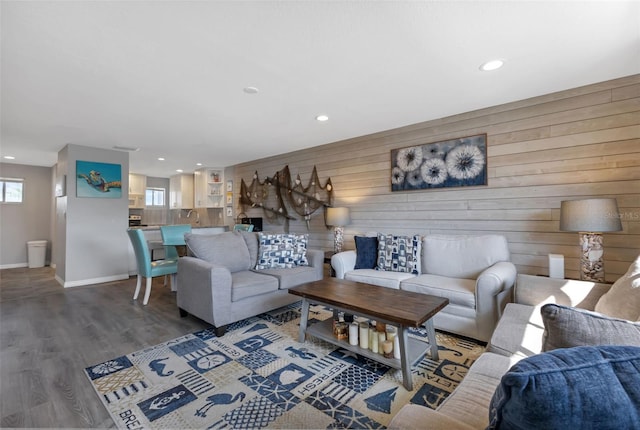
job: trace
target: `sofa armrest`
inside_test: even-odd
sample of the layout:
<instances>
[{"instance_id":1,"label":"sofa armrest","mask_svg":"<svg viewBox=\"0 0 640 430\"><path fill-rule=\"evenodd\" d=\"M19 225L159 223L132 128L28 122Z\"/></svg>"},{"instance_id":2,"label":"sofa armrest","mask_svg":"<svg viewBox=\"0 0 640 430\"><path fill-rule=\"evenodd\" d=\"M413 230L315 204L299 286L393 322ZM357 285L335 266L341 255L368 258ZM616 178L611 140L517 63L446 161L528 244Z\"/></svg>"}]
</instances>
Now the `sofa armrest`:
<instances>
[{"instance_id":1,"label":"sofa armrest","mask_svg":"<svg viewBox=\"0 0 640 430\"><path fill-rule=\"evenodd\" d=\"M472 427L449 416L427 407L414 404L407 404L401 408L398 412L392 419L387 428L391 430L473 430Z\"/></svg>"},{"instance_id":2,"label":"sofa armrest","mask_svg":"<svg viewBox=\"0 0 640 430\"><path fill-rule=\"evenodd\" d=\"M512 301L513 293L513 287L515 283L517 272L515 265L507 261L501 261L484 270L478 277L476 281L475 297L476 301L476 309L477 339L489 340L501 315L504 308L508 302Z\"/></svg>"},{"instance_id":3,"label":"sofa armrest","mask_svg":"<svg viewBox=\"0 0 640 430\"><path fill-rule=\"evenodd\" d=\"M322 279L324 275L324 251L319 250L315 249L307 249L307 258L309 265L314 268L318 279Z\"/></svg>"},{"instance_id":4,"label":"sofa armrest","mask_svg":"<svg viewBox=\"0 0 640 430\"><path fill-rule=\"evenodd\" d=\"M177 303L178 307L216 326L215 317L222 321L230 311L232 281L231 274L227 268L221 265L210 263L195 257L186 256L178 259L178 274Z\"/></svg>"},{"instance_id":5,"label":"sofa armrest","mask_svg":"<svg viewBox=\"0 0 640 430\"><path fill-rule=\"evenodd\" d=\"M356 261L356 250L349 250L334 254L331 259L331 265L335 272L335 277L339 279L344 279L345 274L350 271L354 270L355 265Z\"/></svg>"},{"instance_id":6,"label":"sofa armrest","mask_svg":"<svg viewBox=\"0 0 640 430\"><path fill-rule=\"evenodd\" d=\"M521 304L533 306L538 306L549 303L553 303L566 306L577 307L589 310L594 310L596 304L600 297L610 289L611 285L593 282L550 278L542 276L538 276L519 274L517 277L515 291L515 302Z\"/></svg>"},{"instance_id":7,"label":"sofa armrest","mask_svg":"<svg viewBox=\"0 0 640 430\"><path fill-rule=\"evenodd\" d=\"M495 264L484 270L478 277L476 281L476 295L480 296L491 297L503 292L511 290L515 284L517 272L515 265L512 263L503 261Z\"/></svg>"}]
</instances>

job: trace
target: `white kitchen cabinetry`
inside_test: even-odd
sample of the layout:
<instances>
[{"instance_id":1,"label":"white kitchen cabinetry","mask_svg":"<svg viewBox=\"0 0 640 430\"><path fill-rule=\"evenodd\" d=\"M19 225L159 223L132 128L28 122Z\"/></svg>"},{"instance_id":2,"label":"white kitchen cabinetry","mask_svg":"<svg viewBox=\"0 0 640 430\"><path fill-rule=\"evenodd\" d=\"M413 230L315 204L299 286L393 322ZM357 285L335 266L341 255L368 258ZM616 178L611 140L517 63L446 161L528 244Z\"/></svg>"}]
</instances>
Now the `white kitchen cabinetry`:
<instances>
[{"instance_id":1,"label":"white kitchen cabinetry","mask_svg":"<svg viewBox=\"0 0 640 430\"><path fill-rule=\"evenodd\" d=\"M203 168L197 170L194 175L195 185L195 208L223 208L225 203L224 173L224 169L218 168Z\"/></svg>"},{"instance_id":2,"label":"white kitchen cabinetry","mask_svg":"<svg viewBox=\"0 0 640 430\"><path fill-rule=\"evenodd\" d=\"M129 174L129 190L128 194L129 204L129 208L139 208L144 209L146 205L145 204L146 180L146 176L137 174Z\"/></svg>"},{"instance_id":3,"label":"white kitchen cabinetry","mask_svg":"<svg viewBox=\"0 0 640 430\"><path fill-rule=\"evenodd\" d=\"M178 174L170 177L170 209L193 209L194 205L194 175L190 174Z\"/></svg>"}]
</instances>

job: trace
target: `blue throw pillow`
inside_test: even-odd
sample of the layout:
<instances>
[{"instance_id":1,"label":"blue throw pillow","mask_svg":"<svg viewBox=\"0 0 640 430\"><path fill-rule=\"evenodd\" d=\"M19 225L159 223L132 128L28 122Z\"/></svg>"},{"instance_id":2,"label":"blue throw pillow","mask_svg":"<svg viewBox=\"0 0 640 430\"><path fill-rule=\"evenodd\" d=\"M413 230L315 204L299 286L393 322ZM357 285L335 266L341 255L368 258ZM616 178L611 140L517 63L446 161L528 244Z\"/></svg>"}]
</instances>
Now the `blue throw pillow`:
<instances>
[{"instance_id":1,"label":"blue throw pillow","mask_svg":"<svg viewBox=\"0 0 640 430\"><path fill-rule=\"evenodd\" d=\"M377 237L371 237L355 236L356 253L357 253L355 266L354 269L372 269L376 267L377 261L377 253L378 241Z\"/></svg>"},{"instance_id":2,"label":"blue throw pillow","mask_svg":"<svg viewBox=\"0 0 640 430\"><path fill-rule=\"evenodd\" d=\"M559 349L529 357L518 362L504 375L492 398L489 414L489 429L537 429L576 429L640 429L640 347L626 346L581 346L572 348Z\"/></svg>"}]
</instances>

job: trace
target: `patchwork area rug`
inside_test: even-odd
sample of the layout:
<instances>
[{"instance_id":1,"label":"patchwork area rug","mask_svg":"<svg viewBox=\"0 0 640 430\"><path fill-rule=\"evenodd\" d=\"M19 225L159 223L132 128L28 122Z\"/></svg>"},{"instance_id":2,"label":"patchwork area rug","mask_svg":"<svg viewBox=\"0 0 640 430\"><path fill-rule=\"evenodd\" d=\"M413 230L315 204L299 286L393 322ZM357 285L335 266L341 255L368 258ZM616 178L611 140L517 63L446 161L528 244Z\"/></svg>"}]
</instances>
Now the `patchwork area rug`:
<instances>
[{"instance_id":1,"label":"patchwork area rug","mask_svg":"<svg viewBox=\"0 0 640 430\"><path fill-rule=\"evenodd\" d=\"M276 429L384 429L401 407L409 402L435 408L453 391L466 374L468 368L483 351L484 347L468 340L437 332L440 361L431 361L428 354L413 370L413 389L410 393L402 386L402 372L312 337L303 344L297 343L300 315L299 303L231 325L223 337L217 338L212 330L203 330L86 368L87 375L118 428L127 429L149 428ZM321 306L310 306L310 324L333 317L331 311ZM426 333L413 329L410 336L426 340Z\"/></svg>"}]
</instances>

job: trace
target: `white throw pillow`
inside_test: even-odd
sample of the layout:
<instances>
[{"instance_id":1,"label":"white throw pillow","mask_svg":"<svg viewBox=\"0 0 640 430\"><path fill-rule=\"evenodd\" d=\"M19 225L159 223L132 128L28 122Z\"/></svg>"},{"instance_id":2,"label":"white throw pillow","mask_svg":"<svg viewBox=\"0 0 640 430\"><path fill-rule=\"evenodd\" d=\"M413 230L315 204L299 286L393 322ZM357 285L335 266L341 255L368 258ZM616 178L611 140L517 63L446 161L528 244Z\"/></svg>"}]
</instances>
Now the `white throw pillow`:
<instances>
[{"instance_id":1,"label":"white throw pillow","mask_svg":"<svg viewBox=\"0 0 640 430\"><path fill-rule=\"evenodd\" d=\"M631 265L626 273L613 284L609 291L602 296L596 304L595 311L612 317L625 319L631 321L640 321L640 256L631 264Z\"/></svg>"}]
</instances>

